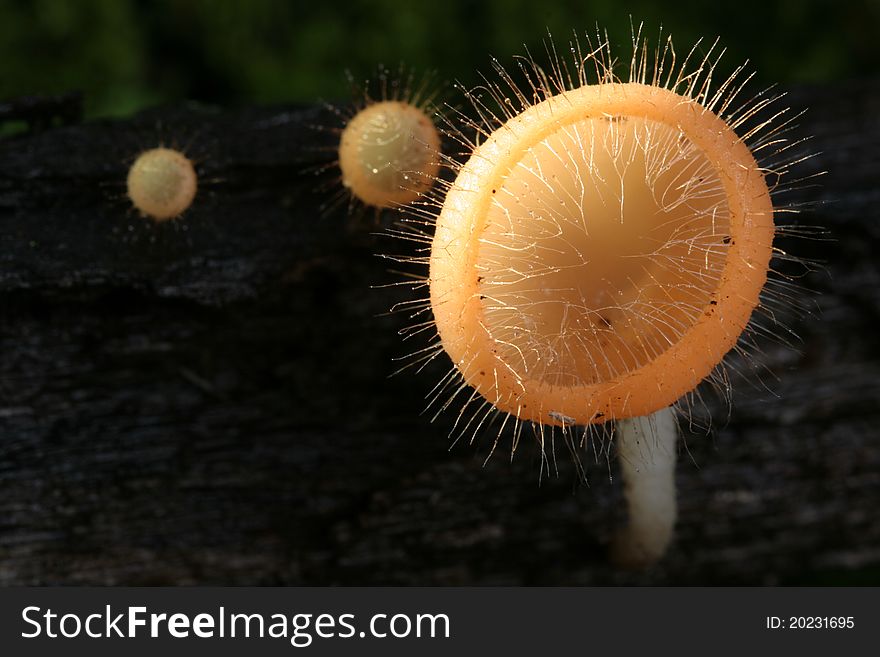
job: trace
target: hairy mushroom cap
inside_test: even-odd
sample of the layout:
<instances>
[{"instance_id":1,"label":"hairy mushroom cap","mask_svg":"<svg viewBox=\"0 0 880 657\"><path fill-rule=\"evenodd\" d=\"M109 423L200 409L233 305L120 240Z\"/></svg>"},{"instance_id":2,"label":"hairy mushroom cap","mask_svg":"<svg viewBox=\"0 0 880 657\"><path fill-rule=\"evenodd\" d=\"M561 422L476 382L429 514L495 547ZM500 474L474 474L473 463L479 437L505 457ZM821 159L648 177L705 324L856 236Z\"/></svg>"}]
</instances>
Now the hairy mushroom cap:
<instances>
[{"instance_id":1,"label":"hairy mushroom cap","mask_svg":"<svg viewBox=\"0 0 880 657\"><path fill-rule=\"evenodd\" d=\"M139 155L129 170L127 181L128 194L133 204L142 214L160 222L166 221L177 217L191 206L197 190L197 178L192 162L177 150L161 147L149 150Z\"/></svg>"},{"instance_id":2,"label":"hairy mushroom cap","mask_svg":"<svg viewBox=\"0 0 880 657\"><path fill-rule=\"evenodd\" d=\"M648 415L673 403L698 385L736 343L759 299L772 253L773 209L764 175L744 142L721 118L697 101L664 88L638 82L615 82L574 88L549 97L512 117L477 146L451 186L437 220L430 258L430 300L442 345L465 380L496 408L526 420L553 425L598 423L610 419Z\"/></svg>"},{"instance_id":3,"label":"hairy mushroom cap","mask_svg":"<svg viewBox=\"0 0 880 657\"><path fill-rule=\"evenodd\" d=\"M343 184L354 196L367 205L383 208L400 206L410 203L432 187L439 170L440 137L436 128L428 115L416 105L399 100L387 100L367 105L348 122L341 135L338 155Z\"/></svg>"}]
</instances>

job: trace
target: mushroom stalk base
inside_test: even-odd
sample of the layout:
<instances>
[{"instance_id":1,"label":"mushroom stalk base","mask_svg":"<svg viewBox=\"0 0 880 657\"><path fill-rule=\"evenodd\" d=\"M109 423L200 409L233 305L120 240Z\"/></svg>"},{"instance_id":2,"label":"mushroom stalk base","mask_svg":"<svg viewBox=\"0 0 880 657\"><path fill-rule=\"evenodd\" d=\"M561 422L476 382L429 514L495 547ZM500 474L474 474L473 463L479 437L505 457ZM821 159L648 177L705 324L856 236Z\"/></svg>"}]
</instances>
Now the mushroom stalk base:
<instances>
[{"instance_id":1,"label":"mushroom stalk base","mask_svg":"<svg viewBox=\"0 0 880 657\"><path fill-rule=\"evenodd\" d=\"M617 533L612 545L612 557L621 566L633 568L648 567L662 557L672 539L677 513L675 481L676 445L678 431L675 410L669 407L647 416L617 420L615 436L620 461L629 518L629 525Z\"/></svg>"}]
</instances>

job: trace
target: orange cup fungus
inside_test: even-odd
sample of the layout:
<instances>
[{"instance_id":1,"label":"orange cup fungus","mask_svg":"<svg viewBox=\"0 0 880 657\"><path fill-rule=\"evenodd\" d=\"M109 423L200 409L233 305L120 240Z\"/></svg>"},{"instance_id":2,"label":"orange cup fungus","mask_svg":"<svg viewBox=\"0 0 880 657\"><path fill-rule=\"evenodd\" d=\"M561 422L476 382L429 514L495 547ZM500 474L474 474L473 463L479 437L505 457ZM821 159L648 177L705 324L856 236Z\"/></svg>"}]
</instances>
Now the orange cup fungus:
<instances>
[{"instance_id":1,"label":"orange cup fungus","mask_svg":"<svg viewBox=\"0 0 880 657\"><path fill-rule=\"evenodd\" d=\"M197 190L197 178L192 162L178 151L161 147L149 150L139 155L129 170L127 181L128 194L132 202L140 213L160 222L176 218L189 208L193 201Z\"/></svg>"},{"instance_id":2,"label":"orange cup fungus","mask_svg":"<svg viewBox=\"0 0 880 657\"><path fill-rule=\"evenodd\" d=\"M440 137L431 119L420 106L401 100L385 100L369 104L358 112L347 124L341 135L338 154L343 184L358 199L367 205L383 208L398 207L413 202L432 187L439 170Z\"/></svg>"},{"instance_id":3,"label":"orange cup fungus","mask_svg":"<svg viewBox=\"0 0 880 657\"><path fill-rule=\"evenodd\" d=\"M449 189L437 218L429 259L430 302L441 344L466 384L496 408L521 420L557 426L584 425L651 414L676 402L709 376L746 328L767 277L774 233L773 207L763 171L735 128L760 108L745 108L731 124L722 117L737 90L730 79L716 91L709 89L714 62L706 59L692 71L676 67L670 42L650 65L644 48L635 47L631 77L625 82L614 76L601 48L585 57L576 54L577 82L556 58L552 75L532 64L528 93L519 90L503 69L498 69L510 90L491 84L486 87L502 111L478 128L482 136ZM586 83L587 64L597 67L599 84ZM484 117L487 101L471 97Z\"/></svg>"}]
</instances>

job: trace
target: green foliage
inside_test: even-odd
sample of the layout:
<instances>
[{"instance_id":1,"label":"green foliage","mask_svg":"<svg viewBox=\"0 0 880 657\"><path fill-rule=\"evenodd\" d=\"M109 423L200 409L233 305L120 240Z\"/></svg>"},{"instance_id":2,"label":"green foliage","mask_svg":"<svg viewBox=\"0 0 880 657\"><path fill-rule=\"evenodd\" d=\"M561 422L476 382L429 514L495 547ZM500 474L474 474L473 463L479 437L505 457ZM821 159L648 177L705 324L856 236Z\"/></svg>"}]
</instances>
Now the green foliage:
<instances>
[{"instance_id":1,"label":"green foliage","mask_svg":"<svg viewBox=\"0 0 880 657\"><path fill-rule=\"evenodd\" d=\"M507 63L526 48L540 55L548 29L561 48L573 33L595 32L597 24L607 30L622 56L629 48L630 20L644 21L648 35L654 36L662 22L664 32L673 34L680 50L687 50L699 38L720 36L729 53L724 58L730 69L749 57L763 82L822 81L880 73L880 53L873 34L880 21L880 1L865 0L861 2L740 0L724 9L701 0L661 3L644 0L560 0L552 3L529 0L442 0L438 2L404 2L400 0L285 2L277 0L158 0L154 2L121 2L117 0L0 0L0 97L82 89L90 115L124 114L149 104L190 99L222 104L346 98L349 91L344 71L349 69L358 80L367 78L380 62L396 69L401 62L417 71L436 71L439 80L459 80L468 85L479 83L478 70L488 71L490 54Z\"/></svg>"}]
</instances>

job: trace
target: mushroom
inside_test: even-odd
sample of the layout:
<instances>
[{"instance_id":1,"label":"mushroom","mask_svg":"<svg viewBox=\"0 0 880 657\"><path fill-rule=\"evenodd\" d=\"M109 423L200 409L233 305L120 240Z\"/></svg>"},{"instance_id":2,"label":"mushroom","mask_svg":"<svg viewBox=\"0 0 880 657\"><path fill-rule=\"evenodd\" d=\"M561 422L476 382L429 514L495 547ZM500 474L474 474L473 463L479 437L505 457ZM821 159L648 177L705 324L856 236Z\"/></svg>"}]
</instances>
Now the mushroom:
<instances>
[{"instance_id":1,"label":"mushroom","mask_svg":"<svg viewBox=\"0 0 880 657\"><path fill-rule=\"evenodd\" d=\"M774 234L773 207L764 173L745 141L783 144L782 125L769 120L740 136L736 131L774 99L756 101L734 110L734 99L741 86L735 75L715 87L711 78L717 62L713 45L701 61L677 63L670 39L653 56L639 34L634 34L632 68L626 81L615 76L608 41L582 51L579 43L572 44L573 65L560 60L548 46L553 65L549 73L533 61L522 66L532 86L524 90L496 63L497 80L484 85L498 109L492 112L486 95L467 94L483 119L473 124L477 138L459 137L471 152L438 208L429 259L430 305L436 325L439 349L448 354L454 368L437 390L472 390L458 419L472 406L477 419L461 423L477 432L490 412L508 413L517 429L532 423L541 442L547 433L613 422L629 511L629 524L613 541L614 558L623 565L646 566L661 558L672 538L676 514L674 477L677 433L676 405L717 369L747 327L767 278ZM588 84L592 70L599 75L594 84Z\"/></svg>"},{"instance_id":2,"label":"mushroom","mask_svg":"<svg viewBox=\"0 0 880 657\"><path fill-rule=\"evenodd\" d=\"M348 122L341 135L339 147L339 164L342 174L342 184L353 196L367 205L380 208L397 207L412 202L432 187L439 170L437 155L440 151L440 139L436 127L422 108L404 101L388 100L367 105Z\"/></svg>"},{"instance_id":3,"label":"mushroom","mask_svg":"<svg viewBox=\"0 0 880 657\"><path fill-rule=\"evenodd\" d=\"M127 179L128 194L133 204L142 214L160 222L176 218L189 208L193 201L197 190L197 178L192 162L183 154L173 149L158 147L141 153L130 168Z\"/></svg>"}]
</instances>

